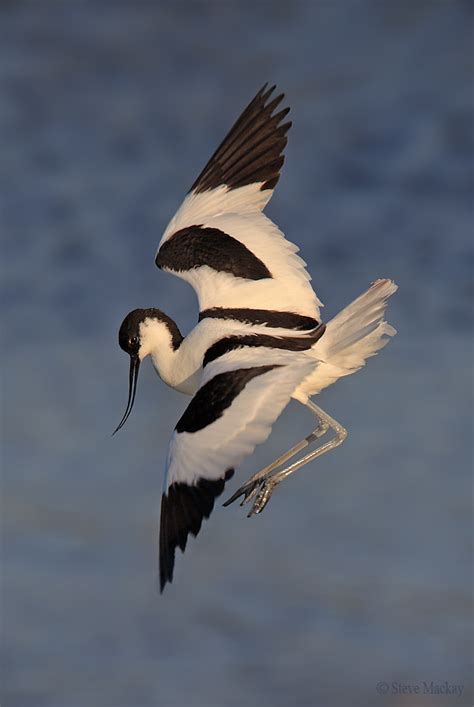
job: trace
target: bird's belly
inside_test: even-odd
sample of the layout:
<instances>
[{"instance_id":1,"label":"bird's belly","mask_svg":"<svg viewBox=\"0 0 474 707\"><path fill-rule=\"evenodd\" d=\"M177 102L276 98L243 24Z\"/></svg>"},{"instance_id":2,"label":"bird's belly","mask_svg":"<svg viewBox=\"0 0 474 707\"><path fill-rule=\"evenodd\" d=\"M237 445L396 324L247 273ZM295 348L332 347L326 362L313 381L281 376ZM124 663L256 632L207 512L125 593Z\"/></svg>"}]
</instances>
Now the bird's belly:
<instances>
[{"instance_id":1,"label":"bird's belly","mask_svg":"<svg viewBox=\"0 0 474 707\"><path fill-rule=\"evenodd\" d=\"M202 373L202 365L197 364L193 367L187 366L181 366L165 367L161 365L152 356L153 367L158 375L164 383L173 389L184 394L192 396L197 391Z\"/></svg>"},{"instance_id":2,"label":"bird's belly","mask_svg":"<svg viewBox=\"0 0 474 707\"><path fill-rule=\"evenodd\" d=\"M176 390L184 394L192 396L197 392L202 372L202 369L199 369L189 376L184 380L173 383L175 384L167 383Z\"/></svg>"}]
</instances>

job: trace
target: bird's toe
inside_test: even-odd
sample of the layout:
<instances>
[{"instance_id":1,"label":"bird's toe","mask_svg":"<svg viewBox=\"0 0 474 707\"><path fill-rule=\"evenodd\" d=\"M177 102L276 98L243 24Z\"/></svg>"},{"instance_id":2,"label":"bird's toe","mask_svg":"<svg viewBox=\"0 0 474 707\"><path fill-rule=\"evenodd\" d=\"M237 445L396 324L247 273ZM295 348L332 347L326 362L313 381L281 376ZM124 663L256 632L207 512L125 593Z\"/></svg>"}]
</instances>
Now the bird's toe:
<instances>
[{"instance_id":1,"label":"bird's toe","mask_svg":"<svg viewBox=\"0 0 474 707\"><path fill-rule=\"evenodd\" d=\"M257 490L252 496L255 500L247 516L249 518L256 514L261 513L266 506L275 488L279 482L271 478L261 481Z\"/></svg>"}]
</instances>

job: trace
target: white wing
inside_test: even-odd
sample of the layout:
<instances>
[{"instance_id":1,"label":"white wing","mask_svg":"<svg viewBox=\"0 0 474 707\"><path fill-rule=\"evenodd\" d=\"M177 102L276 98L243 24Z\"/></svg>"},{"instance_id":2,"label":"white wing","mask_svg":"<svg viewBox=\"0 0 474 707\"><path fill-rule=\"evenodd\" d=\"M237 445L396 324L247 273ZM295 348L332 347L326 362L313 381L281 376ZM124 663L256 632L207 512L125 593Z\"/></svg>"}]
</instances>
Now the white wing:
<instances>
[{"instance_id":1,"label":"white wing","mask_svg":"<svg viewBox=\"0 0 474 707\"><path fill-rule=\"evenodd\" d=\"M176 546L184 552L188 534L198 535L203 518L209 518L216 497L222 493L225 481L233 474L233 470L261 443L268 438L273 424L288 403L293 392L314 367L316 362L302 353L274 350L266 350L264 362L260 350L239 349L228 352L205 366L200 387L178 423L170 443L165 484L161 507L160 536L160 579L161 589L172 580Z\"/></svg>"},{"instance_id":2,"label":"white wing","mask_svg":"<svg viewBox=\"0 0 474 707\"><path fill-rule=\"evenodd\" d=\"M283 152L287 142L286 133L292 123L282 123L289 108L272 115L284 95L267 102L275 87L266 91L264 87L247 107L208 163L164 232L156 258L158 267L175 274L191 284L197 293L200 311L235 308L269 309L298 314L319 320L319 302L311 286L304 262L297 254L299 248L287 240L275 224L262 213L276 186L284 159Z\"/></svg>"}]
</instances>

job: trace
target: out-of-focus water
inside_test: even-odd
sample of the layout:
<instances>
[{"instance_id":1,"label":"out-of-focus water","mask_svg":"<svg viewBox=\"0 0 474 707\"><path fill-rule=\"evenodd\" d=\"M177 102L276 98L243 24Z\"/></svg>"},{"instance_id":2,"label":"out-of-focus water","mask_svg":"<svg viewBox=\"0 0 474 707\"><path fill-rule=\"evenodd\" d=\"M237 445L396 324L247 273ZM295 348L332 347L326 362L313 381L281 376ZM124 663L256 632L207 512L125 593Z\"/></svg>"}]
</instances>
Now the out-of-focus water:
<instances>
[{"instance_id":1,"label":"out-of-focus water","mask_svg":"<svg viewBox=\"0 0 474 707\"><path fill-rule=\"evenodd\" d=\"M456 705L469 703L471 397L472 193L472 5L468 2L310 2L68 3L4 1L0 8L0 183L3 286L3 414L2 707L228 707L345 705ZM286 91L294 119L284 173L269 213L301 247L328 318L377 277L393 277L401 286L388 311L400 334L367 368L324 393L317 401L349 429L348 442L281 486L263 515L248 521L242 508L220 506L177 564L175 581L160 598L156 583L159 503L167 441L187 400L160 383L149 366L143 366L136 409L124 430L110 438L125 406L128 362L115 340L122 317L136 306L160 306L189 331L197 318L193 293L184 284L156 270L153 259L162 230L187 189L241 108L267 79ZM311 419L293 403L278 423L271 438L237 474L228 492L310 429ZM395 696L393 682L423 686L423 681L465 685L463 697ZM387 697L375 692L380 680L391 685Z\"/></svg>"}]
</instances>

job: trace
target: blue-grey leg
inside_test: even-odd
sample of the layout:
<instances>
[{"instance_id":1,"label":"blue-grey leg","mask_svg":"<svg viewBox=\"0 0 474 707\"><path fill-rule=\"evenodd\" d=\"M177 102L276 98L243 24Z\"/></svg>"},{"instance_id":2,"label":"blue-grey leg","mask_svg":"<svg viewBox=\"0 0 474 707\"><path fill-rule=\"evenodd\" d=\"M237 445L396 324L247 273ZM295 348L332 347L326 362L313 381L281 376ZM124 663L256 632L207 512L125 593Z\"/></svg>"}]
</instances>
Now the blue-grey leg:
<instances>
[{"instance_id":1,"label":"blue-grey leg","mask_svg":"<svg viewBox=\"0 0 474 707\"><path fill-rule=\"evenodd\" d=\"M241 506L253 499L260 487L258 482L268 475L274 470L296 455L315 440L323 436L328 431L329 427L327 423L320 420L317 428L302 440L267 466L255 474L232 495L223 505L228 506L241 496L244 496L240 504Z\"/></svg>"},{"instance_id":2,"label":"blue-grey leg","mask_svg":"<svg viewBox=\"0 0 474 707\"><path fill-rule=\"evenodd\" d=\"M244 496L242 504L255 500L247 517L261 512L267 504L276 486L288 476L316 458L340 445L347 436L347 432L343 426L309 399L304 404L319 420L318 427L309 435L272 463L253 476L241 487L234 494L224 505L228 505L242 495ZM334 437L330 440L279 472L271 473L278 467L298 453L312 442L326 433L330 427L335 432Z\"/></svg>"}]
</instances>

